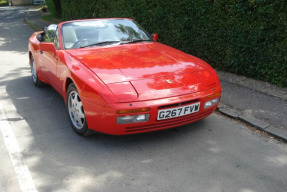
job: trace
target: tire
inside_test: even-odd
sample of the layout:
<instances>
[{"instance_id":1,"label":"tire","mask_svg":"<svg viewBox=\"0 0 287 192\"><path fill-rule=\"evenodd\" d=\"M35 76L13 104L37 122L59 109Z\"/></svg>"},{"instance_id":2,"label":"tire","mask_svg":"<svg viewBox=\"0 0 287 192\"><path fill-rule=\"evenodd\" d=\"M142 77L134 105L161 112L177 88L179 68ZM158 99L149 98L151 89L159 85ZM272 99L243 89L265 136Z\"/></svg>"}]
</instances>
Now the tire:
<instances>
[{"instance_id":1,"label":"tire","mask_svg":"<svg viewBox=\"0 0 287 192\"><path fill-rule=\"evenodd\" d=\"M86 121L85 114L82 104L81 99L77 90L76 85L75 87L74 83L71 83L68 87L66 97L67 104L66 104L69 120L72 127L74 131L78 134L82 136L88 136L93 134L93 131L89 129Z\"/></svg>"},{"instance_id":2,"label":"tire","mask_svg":"<svg viewBox=\"0 0 287 192\"><path fill-rule=\"evenodd\" d=\"M31 65L30 63L31 69L31 74L33 83L36 87L40 87L45 85L45 83L44 83L41 81L40 81L38 77L36 65L34 60L32 56L31 61Z\"/></svg>"}]
</instances>

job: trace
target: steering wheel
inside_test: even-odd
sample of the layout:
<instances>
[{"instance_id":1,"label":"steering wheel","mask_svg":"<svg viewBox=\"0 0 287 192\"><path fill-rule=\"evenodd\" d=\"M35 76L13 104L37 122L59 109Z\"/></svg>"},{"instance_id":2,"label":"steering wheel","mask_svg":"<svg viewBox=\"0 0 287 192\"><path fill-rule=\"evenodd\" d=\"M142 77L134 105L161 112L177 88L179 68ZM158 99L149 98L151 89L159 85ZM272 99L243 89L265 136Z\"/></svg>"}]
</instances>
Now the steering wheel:
<instances>
[{"instance_id":1,"label":"steering wheel","mask_svg":"<svg viewBox=\"0 0 287 192\"><path fill-rule=\"evenodd\" d=\"M76 41L71 48L79 48L83 46L86 46L92 43L92 41L87 39L79 39L81 40Z\"/></svg>"}]
</instances>

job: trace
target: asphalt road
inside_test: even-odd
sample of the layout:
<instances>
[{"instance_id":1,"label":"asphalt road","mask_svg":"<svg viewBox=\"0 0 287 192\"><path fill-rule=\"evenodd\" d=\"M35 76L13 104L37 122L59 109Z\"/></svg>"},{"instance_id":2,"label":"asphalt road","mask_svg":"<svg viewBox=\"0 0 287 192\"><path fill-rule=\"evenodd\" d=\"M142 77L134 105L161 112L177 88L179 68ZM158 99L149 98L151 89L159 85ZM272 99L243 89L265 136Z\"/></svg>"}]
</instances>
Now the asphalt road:
<instances>
[{"instance_id":1,"label":"asphalt road","mask_svg":"<svg viewBox=\"0 0 287 192\"><path fill-rule=\"evenodd\" d=\"M74 133L70 127L62 98L51 87L38 88L34 87L31 80L27 52L27 43L32 31L23 21L25 7L19 8L0 8L0 126L1 131L0 142L0 191L44 191L91 191L174 192L206 191L217 192L278 192L287 191L287 150L286 143L283 143L251 130L243 124L232 120L218 114L214 114L204 119L192 124L169 130L145 134L126 136L119 136L97 135L87 138L80 137Z\"/></svg>"}]
</instances>

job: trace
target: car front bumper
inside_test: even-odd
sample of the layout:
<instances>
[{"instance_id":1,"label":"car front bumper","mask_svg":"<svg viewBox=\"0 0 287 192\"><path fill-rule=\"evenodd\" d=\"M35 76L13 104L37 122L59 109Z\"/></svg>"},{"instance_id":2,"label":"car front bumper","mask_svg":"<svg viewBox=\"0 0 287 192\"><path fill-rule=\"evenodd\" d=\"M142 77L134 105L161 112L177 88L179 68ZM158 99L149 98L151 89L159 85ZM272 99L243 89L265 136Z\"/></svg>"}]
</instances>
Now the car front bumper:
<instances>
[{"instance_id":1,"label":"car front bumper","mask_svg":"<svg viewBox=\"0 0 287 192\"><path fill-rule=\"evenodd\" d=\"M218 104L212 106L204 109L204 104L207 100L206 97L213 94L217 92L221 93L221 89L220 85L207 90L195 93L174 97L152 100L126 103L122 103L112 104L100 106L94 103L87 101L83 101L84 111L85 109L87 123L89 128L96 131L108 134L115 135L123 135L140 133L161 130L180 126L194 122L199 120L208 116L214 112ZM162 120L157 120L158 113L159 109L167 108L177 106L183 106L189 104L196 103L200 101L200 107L199 111L191 114L173 118ZM125 115L136 115L139 114L150 114L149 121L145 122L124 124L117 124L117 117ZM123 114L117 114L117 110L137 109L142 108L146 108L150 108L150 111L146 112L139 113ZM216 97L220 97L220 95Z\"/></svg>"}]
</instances>

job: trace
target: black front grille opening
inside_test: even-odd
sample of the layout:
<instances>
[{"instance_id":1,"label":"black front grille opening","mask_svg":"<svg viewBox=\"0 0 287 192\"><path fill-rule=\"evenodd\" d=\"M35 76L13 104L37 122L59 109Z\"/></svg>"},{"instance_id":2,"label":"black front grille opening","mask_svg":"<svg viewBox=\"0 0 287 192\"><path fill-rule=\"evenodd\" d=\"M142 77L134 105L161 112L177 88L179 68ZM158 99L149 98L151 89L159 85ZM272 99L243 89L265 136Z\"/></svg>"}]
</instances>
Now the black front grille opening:
<instances>
[{"instance_id":1,"label":"black front grille opening","mask_svg":"<svg viewBox=\"0 0 287 192\"><path fill-rule=\"evenodd\" d=\"M199 99L195 100L193 100L180 103L173 104L161 106L158 107L158 109L165 109L177 107L188 105L194 103L199 102Z\"/></svg>"},{"instance_id":2,"label":"black front grille opening","mask_svg":"<svg viewBox=\"0 0 287 192\"><path fill-rule=\"evenodd\" d=\"M200 114L192 114L175 118L173 118L157 122L156 124L147 125L134 127L127 127L125 131L130 133L133 132L144 131L160 129L165 129L168 127L175 127L184 125L192 122L197 121L208 116L212 114L213 110L213 109L210 110Z\"/></svg>"}]
</instances>

